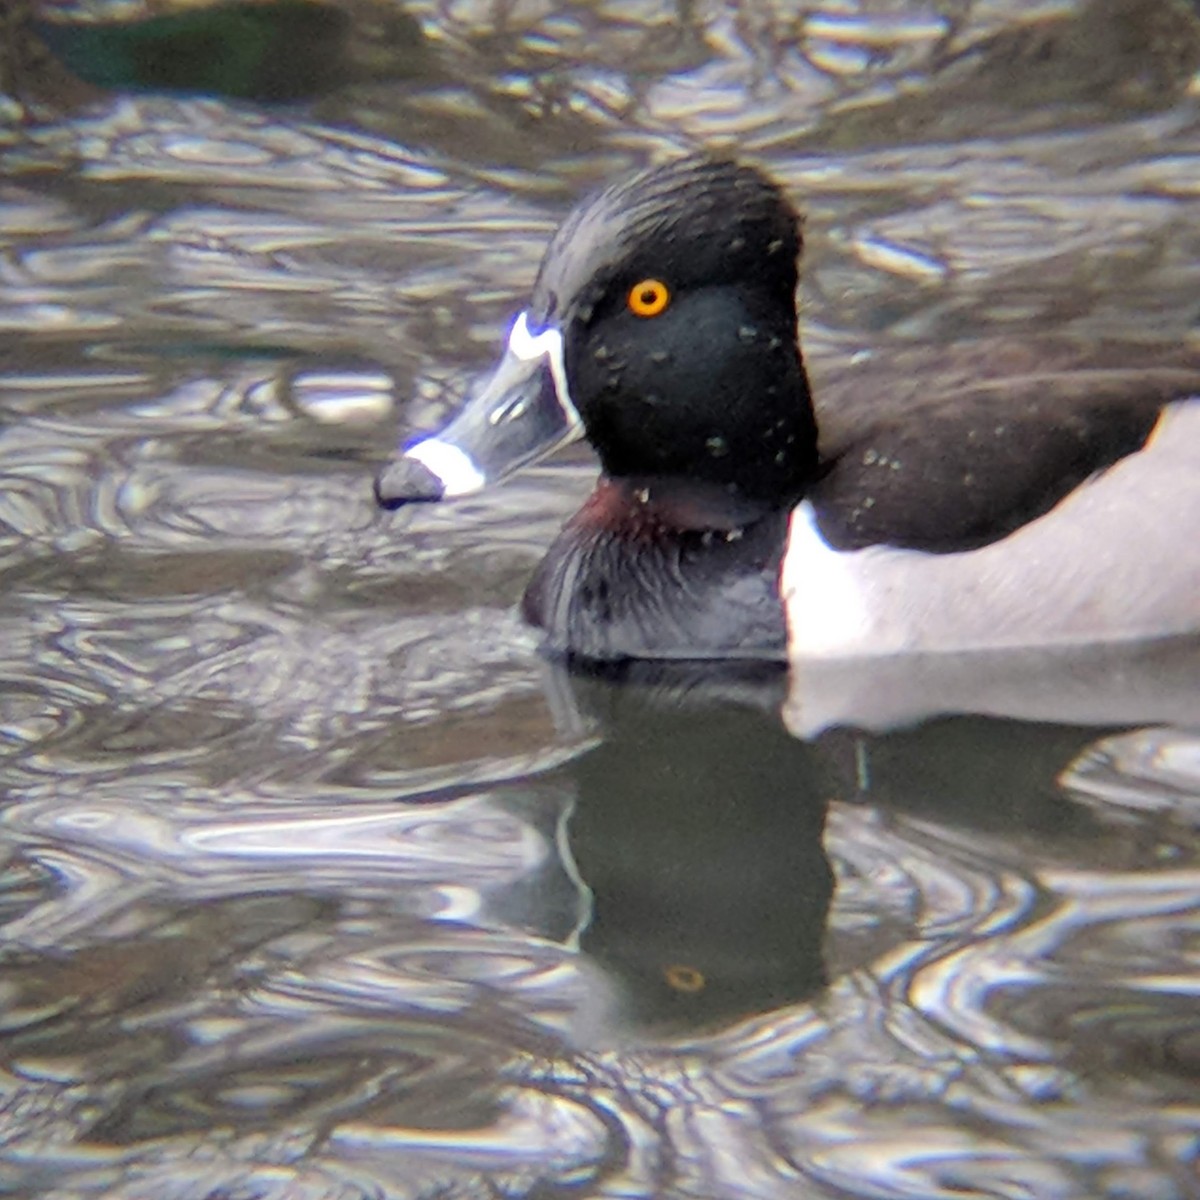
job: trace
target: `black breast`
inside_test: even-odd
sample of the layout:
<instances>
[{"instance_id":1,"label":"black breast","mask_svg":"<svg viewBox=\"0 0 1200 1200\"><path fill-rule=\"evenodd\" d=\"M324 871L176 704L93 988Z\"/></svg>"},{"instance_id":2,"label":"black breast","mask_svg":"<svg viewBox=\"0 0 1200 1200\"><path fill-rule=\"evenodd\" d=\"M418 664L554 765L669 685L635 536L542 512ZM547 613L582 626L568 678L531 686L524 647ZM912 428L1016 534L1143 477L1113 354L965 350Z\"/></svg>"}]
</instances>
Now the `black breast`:
<instances>
[{"instance_id":1,"label":"black breast","mask_svg":"<svg viewBox=\"0 0 1200 1200\"><path fill-rule=\"evenodd\" d=\"M680 505L657 501L651 489L603 479L593 496L552 545L525 593L521 611L530 623L545 631L549 648L592 660L738 658L780 660L786 657L786 627L779 583L781 560L786 543L789 512L782 510L755 511L751 520L742 512L696 513L684 521Z\"/></svg>"}]
</instances>

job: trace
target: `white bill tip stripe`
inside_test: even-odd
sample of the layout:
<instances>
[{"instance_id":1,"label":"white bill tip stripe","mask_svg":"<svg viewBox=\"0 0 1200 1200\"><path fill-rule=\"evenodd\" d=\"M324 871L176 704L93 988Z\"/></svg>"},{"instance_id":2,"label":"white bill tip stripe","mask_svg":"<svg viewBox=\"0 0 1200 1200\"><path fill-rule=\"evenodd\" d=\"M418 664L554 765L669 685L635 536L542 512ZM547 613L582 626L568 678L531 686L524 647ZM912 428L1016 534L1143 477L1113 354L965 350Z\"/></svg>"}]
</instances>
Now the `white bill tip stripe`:
<instances>
[{"instance_id":1,"label":"white bill tip stripe","mask_svg":"<svg viewBox=\"0 0 1200 1200\"><path fill-rule=\"evenodd\" d=\"M440 480L447 498L464 495L479 491L484 487L486 480L470 457L461 448L434 437L418 442L405 452L405 456L419 461Z\"/></svg>"}]
</instances>

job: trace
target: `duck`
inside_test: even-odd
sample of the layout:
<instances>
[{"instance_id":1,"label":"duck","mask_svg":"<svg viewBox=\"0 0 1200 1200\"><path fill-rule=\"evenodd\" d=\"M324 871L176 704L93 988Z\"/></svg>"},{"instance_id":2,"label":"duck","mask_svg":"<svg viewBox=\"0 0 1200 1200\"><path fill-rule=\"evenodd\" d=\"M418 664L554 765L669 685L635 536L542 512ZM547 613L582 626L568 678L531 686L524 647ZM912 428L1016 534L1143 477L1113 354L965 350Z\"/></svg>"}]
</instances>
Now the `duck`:
<instances>
[{"instance_id":1,"label":"duck","mask_svg":"<svg viewBox=\"0 0 1200 1200\"><path fill-rule=\"evenodd\" d=\"M442 431L407 442L375 478L375 499L387 510L476 493L581 437L594 449L601 471L594 490L546 551L524 594L520 610L551 652L594 664L638 660L747 660L786 664L1123 644L1200 632L1200 358L1184 346L1181 363L1040 361L1033 346L1018 371L991 375L984 365L931 378L880 379L814 397L800 342L797 297L804 235L801 215L782 187L760 168L731 158L693 153L624 177L578 203L549 241L527 305L512 321L495 371L470 388L461 410Z\"/></svg>"}]
</instances>

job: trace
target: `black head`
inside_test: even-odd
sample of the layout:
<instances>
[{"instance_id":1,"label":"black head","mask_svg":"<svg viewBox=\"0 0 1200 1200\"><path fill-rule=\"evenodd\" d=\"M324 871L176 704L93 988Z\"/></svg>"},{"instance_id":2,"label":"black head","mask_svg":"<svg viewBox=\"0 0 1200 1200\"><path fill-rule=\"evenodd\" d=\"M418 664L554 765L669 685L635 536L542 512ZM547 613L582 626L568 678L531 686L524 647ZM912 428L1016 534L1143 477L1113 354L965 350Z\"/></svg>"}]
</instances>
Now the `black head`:
<instances>
[{"instance_id":1,"label":"black head","mask_svg":"<svg viewBox=\"0 0 1200 1200\"><path fill-rule=\"evenodd\" d=\"M786 503L801 492L816 468L816 434L809 393L797 341L796 291L801 240L799 216L779 188L756 170L729 161L691 157L636 175L583 202L565 221L550 244L539 272L528 314L531 326L561 328L569 394L608 475L615 477L675 477L722 486L750 498Z\"/></svg>"},{"instance_id":2,"label":"black head","mask_svg":"<svg viewBox=\"0 0 1200 1200\"><path fill-rule=\"evenodd\" d=\"M529 308L514 320L502 358L492 374L474 385L457 417L442 431L409 444L377 479L376 496L388 507L467 494L502 478L584 433L593 445L608 476L620 480L668 480L686 483L689 496L703 496L708 509L745 511L789 507L812 479L816 468L816 428L797 339L796 291L801 240L798 215L779 188L754 169L727 161L692 156L632 177L581 203L558 230L543 259Z\"/></svg>"}]
</instances>

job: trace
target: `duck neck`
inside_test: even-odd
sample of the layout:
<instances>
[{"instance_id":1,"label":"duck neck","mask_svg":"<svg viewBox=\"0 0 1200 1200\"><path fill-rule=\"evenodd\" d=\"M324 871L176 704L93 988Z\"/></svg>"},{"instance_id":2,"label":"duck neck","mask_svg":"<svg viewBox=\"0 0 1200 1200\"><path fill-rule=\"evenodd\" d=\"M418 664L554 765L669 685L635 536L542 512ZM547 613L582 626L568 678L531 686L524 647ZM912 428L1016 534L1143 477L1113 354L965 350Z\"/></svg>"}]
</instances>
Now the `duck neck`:
<instances>
[{"instance_id":1,"label":"duck neck","mask_svg":"<svg viewBox=\"0 0 1200 1200\"><path fill-rule=\"evenodd\" d=\"M696 532L722 533L745 529L783 505L748 496L729 484L717 484L699 480L657 476L631 476L615 478L603 475L583 507L568 524L567 528L601 528L613 535L632 540L643 540Z\"/></svg>"}]
</instances>

